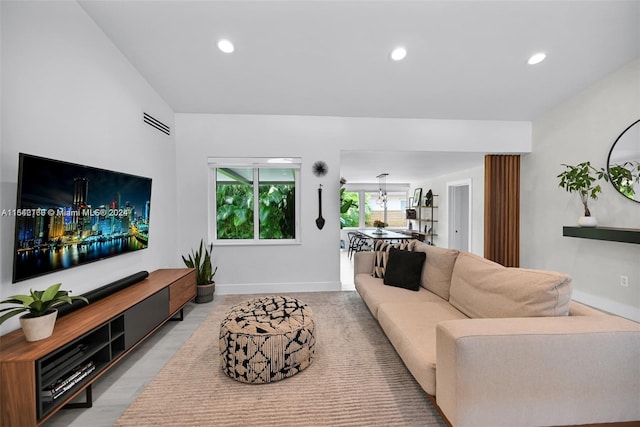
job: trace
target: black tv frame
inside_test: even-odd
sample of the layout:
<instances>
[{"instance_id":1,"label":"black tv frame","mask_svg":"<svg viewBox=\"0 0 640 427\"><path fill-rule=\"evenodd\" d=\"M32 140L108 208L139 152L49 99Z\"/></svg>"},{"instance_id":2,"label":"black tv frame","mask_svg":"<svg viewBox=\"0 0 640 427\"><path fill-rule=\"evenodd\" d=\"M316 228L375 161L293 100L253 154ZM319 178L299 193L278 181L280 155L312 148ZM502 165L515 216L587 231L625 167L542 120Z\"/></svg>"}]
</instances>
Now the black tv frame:
<instances>
[{"instance_id":1,"label":"black tv frame","mask_svg":"<svg viewBox=\"0 0 640 427\"><path fill-rule=\"evenodd\" d=\"M150 217L152 179L141 176L22 153L19 153L19 165L16 201L12 283L18 282L147 248Z\"/></svg>"}]
</instances>

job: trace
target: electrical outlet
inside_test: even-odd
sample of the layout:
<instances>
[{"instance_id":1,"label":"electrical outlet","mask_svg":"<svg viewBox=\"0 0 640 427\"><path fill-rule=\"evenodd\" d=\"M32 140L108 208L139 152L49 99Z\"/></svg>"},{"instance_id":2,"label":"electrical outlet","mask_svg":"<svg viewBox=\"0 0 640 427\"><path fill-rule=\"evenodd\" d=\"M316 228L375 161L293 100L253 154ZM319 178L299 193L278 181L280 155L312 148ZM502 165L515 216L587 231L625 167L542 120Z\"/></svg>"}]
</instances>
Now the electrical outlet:
<instances>
[{"instance_id":1,"label":"electrical outlet","mask_svg":"<svg viewBox=\"0 0 640 427\"><path fill-rule=\"evenodd\" d=\"M620 286L624 287L628 287L629 285L629 280L628 276L621 275L620 278Z\"/></svg>"}]
</instances>

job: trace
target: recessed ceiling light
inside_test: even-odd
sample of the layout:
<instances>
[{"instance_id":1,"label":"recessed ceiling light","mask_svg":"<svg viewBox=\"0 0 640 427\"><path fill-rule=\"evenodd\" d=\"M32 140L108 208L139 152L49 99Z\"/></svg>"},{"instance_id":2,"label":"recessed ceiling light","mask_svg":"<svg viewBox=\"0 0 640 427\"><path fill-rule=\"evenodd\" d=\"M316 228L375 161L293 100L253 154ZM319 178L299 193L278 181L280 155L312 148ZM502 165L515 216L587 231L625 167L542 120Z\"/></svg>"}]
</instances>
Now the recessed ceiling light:
<instances>
[{"instance_id":1,"label":"recessed ceiling light","mask_svg":"<svg viewBox=\"0 0 640 427\"><path fill-rule=\"evenodd\" d=\"M220 50L225 53L232 53L234 50L234 46L229 40L225 39L220 39L222 40L219 40L217 45Z\"/></svg>"},{"instance_id":2,"label":"recessed ceiling light","mask_svg":"<svg viewBox=\"0 0 640 427\"><path fill-rule=\"evenodd\" d=\"M407 50L403 47L396 47L391 53L391 58L395 61L399 61L404 59L405 58L407 54Z\"/></svg>"},{"instance_id":3,"label":"recessed ceiling light","mask_svg":"<svg viewBox=\"0 0 640 427\"><path fill-rule=\"evenodd\" d=\"M541 62L546 58L546 54L544 52L540 52L531 56L527 61L529 65L533 65L537 64Z\"/></svg>"}]
</instances>

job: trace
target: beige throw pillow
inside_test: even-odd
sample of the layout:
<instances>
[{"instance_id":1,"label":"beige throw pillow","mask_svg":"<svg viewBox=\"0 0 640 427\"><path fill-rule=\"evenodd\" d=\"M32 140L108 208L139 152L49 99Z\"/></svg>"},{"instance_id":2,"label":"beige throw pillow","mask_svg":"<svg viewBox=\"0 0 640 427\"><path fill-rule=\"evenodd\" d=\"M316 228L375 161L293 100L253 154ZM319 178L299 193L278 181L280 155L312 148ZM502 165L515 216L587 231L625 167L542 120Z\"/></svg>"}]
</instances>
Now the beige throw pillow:
<instances>
[{"instance_id":1,"label":"beige throw pillow","mask_svg":"<svg viewBox=\"0 0 640 427\"><path fill-rule=\"evenodd\" d=\"M459 251L454 249L441 248L424 243L416 240L413 246L413 251L426 253L426 260L423 268L421 285L428 290L446 300L449 300L449 291L451 284L451 278L453 270Z\"/></svg>"},{"instance_id":2,"label":"beige throw pillow","mask_svg":"<svg viewBox=\"0 0 640 427\"><path fill-rule=\"evenodd\" d=\"M572 289L572 278L566 274L547 271L516 268L509 268L470 253L463 252L458 255L453 271L450 292L450 303L460 311L471 318L539 317L546 316L568 316Z\"/></svg>"}]
</instances>

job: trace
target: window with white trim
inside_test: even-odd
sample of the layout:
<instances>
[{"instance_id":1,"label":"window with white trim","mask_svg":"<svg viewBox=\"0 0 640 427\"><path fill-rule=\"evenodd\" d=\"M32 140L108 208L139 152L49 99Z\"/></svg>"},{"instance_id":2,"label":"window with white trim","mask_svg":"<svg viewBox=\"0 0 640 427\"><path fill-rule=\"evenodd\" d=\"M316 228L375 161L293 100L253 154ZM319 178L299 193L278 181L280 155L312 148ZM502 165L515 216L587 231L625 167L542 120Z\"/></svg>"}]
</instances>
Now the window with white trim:
<instances>
[{"instance_id":1,"label":"window with white trim","mask_svg":"<svg viewBox=\"0 0 640 427\"><path fill-rule=\"evenodd\" d=\"M209 158L209 165L211 173L210 219L213 241L220 243L274 244L299 243L300 206L299 187L301 159L297 158Z\"/></svg>"}]
</instances>

